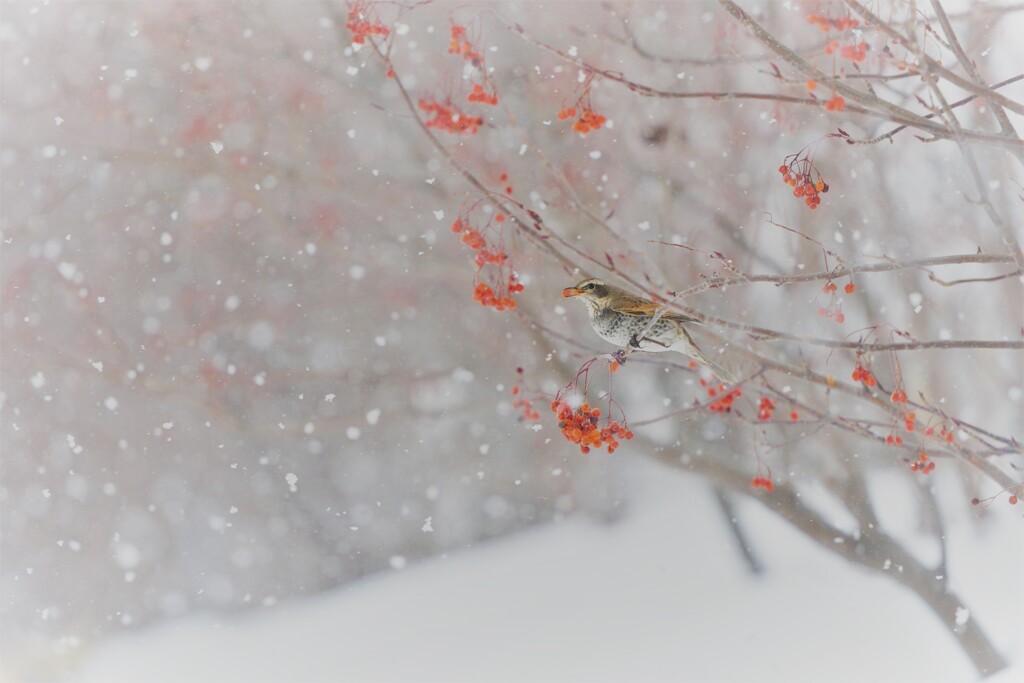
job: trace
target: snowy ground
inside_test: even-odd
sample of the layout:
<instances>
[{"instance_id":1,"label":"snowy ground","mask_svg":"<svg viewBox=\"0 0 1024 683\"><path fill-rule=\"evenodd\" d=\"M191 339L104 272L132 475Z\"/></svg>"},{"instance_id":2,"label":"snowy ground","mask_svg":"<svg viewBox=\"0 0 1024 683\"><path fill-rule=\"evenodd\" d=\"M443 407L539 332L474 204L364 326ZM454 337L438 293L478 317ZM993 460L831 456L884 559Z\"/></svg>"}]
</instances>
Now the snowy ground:
<instances>
[{"instance_id":1,"label":"snowy ground","mask_svg":"<svg viewBox=\"0 0 1024 683\"><path fill-rule=\"evenodd\" d=\"M821 552L782 523L769 519L755 505L740 508L769 571L753 580L738 560L713 498L700 481L642 463L635 468L637 501L622 523L607 526L576 519L358 582L329 594L231 618L193 617L101 642L84 661L76 681L492 681L634 681L657 680L742 681L968 681L976 678L968 661L919 600L884 578L853 568ZM1024 681L1024 645L1020 620L1024 591L1018 576L1024 541L1016 515L1002 514L994 529L977 539L963 522L950 521L954 585L973 603L974 613L1015 665L992 681Z\"/></svg>"}]
</instances>

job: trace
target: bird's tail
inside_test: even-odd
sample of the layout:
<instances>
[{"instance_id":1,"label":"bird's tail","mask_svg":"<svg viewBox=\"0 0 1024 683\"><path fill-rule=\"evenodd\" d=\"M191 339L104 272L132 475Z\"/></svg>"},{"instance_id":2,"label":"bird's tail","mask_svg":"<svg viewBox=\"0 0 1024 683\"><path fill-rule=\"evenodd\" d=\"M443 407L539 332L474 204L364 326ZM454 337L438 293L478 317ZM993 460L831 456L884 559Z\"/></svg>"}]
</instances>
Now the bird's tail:
<instances>
[{"instance_id":1,"label":"bird's tail","mask_svg":"<svg viewBox=\"0 0 1024 683\"><path fill-rule=\"evenodd\" d=\"M735 384L738 378L732 373L708 357L696 344L688 333L684 328L683 333L687 344L683 352L687 355L706 367L710 369L720 382L728 385Z\"/></svg>"},{"instance_id":2,"label":"bird's tail","mask_svg":"<svg viewBox=\"0 0 1024 683\"><path fill-rule=\"evenodd\" d=\"M710 359L698 350L698 354L695 359L700 363L710 369L720 382L724 384L731 385L736 383L738 378L732 373Z\"/></svg>"}]
</instances>

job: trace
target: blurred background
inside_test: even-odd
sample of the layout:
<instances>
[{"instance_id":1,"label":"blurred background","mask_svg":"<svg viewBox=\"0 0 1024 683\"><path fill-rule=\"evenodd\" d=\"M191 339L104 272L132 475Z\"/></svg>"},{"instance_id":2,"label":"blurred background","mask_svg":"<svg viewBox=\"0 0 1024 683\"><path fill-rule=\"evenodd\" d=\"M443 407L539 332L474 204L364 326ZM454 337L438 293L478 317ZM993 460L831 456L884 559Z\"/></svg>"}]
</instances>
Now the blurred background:
<instances>
[{"instance_id":1,"label":"blurred background","mask_svg":"<svg viewBox=\"0 0 1024 683\"><path fill-rule=\"evenodd\" d=\"M751 443L782 479L793 479L839 528L847 519L826 500L854 458L891 530L928 564L938 557L933 535L950 542L942 554L996 647L1020 672L1023 538L1018 508L969 505L999 488L952 460L927 484L878 446L820 428L752 440L748 426L703 411L653 423L615 454L584 455L562 439L546 405L588 357L607 350L560 290L583 277L511 231L504 238L526 288L515 312L497 312L472 303L475 266L448 225L477 196L417 127L380 60L350 45L344 4L312 2L4 3L2 21L2 434L1 642L4 680L564 679L926 680L973 675L970 663L923 604L894 584L851 568L756 504L643 459L711 458L754 476ZM599 78L591 99L611 124L584 137L572 134L555 113L580 95L578 69L504 27L506 19L561 50L664 89L769 90L777 87L762 49L715 3L504 3L382 5L392 36L396 72L414 98L463 97L466 71L447 51L450 23L469 23L502 99L477 137L441 137L450 153L486 183L510 184L514 198L543 213L545 225L597 257L681 290L719 271L707 252L724 251L750 272L824 271L820 247L770 225L767 217L812 235L850 260L1007 251L975 197L969 171L953 143L850 146L820 139L837 126L867 136L888 130L872 119L829 121L821 110L764 102L652 99ZM863 280L844 304L846 327L819 316L821 284L708 291L687 303L710 315L833 339L878 324L925 339L1020 339L1024 303L1019 279L943 288L915 270ZM900 358L906 383L944 401L950 412L1001 435L1021 437L1021 352L968 350L910 353ZM637 361L616 376L616 397L632 422L655 418L703 395L691 369ZM967 45L995 82L1024 65L1020 11L951 7ZM977 149L994 204L1021 238L1020 164L1001 149ZM832 190L816 213L802 206L779 179L778 164L810 143ZM789 43L820 54L822 38L804 16L829 4L761 6L761 19ZM852 353L778 342L764 353L847 379ZM832 669L855 637L878 646L848 670ZM542 414L538 424L521 422L511 391L518 383ZM983 102L963 108L964 125L991 127ZM942 276L990 276L997 271L962 265ZM879 89L912 107L914 93L881 83ZM581 217L599 215L618 237ZM819 656L793 659L812 642Z\"/></svg>"}]
</instances>

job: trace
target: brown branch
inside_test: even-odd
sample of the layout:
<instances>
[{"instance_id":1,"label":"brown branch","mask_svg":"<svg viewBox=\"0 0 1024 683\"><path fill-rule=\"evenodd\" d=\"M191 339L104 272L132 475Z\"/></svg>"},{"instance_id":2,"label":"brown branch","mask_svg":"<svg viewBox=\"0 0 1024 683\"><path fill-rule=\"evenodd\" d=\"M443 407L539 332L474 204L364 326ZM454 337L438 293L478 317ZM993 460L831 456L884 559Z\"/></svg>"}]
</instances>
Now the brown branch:
<instances>
[{"instance_id":1,"label":"brown branch","mask_svg":"<svg viewBox=\"0 0 1024 683\"><path fill-rule=\"evenodd\" d=\"M911 590L919 596L947 627L979 672L988 675L1005 668L1006 662L974 618L961 625L955 623L957 610L965 605L964 601L943 582L935 580L935 568L924 565L876 524L872 527L864 522L865 510L849 500L840 499L858 522L859 528L853 536L824 521L826 516L808 505L795 487L787 482L776 483L774 493L758 495L751 491L748 475L717 460L706 458L691 458L685 463L680 461L679 454L651 443L645 451L646 455L672 468L696 473L757 501L793 526L823 549L848 561L879 573Z\"/></svg>"},{"instance_id":2,"label":"brown branch","mask_svg":"<svg viewBox=\"0 0 1024 683\"><path fill-rule=\"evenodd\" d=\"M860 273L889 272L913 269L926 269L933 266L964 264L1014 263L1014 258L1008 255L988 254L961 254L902 262L895 262L849 266L839 266L832 270L812 273L779 276L767 274L742 274L730 277L709 277L699 284L678 292L677 297L684 298L711 289L761 282L782 286L790 284L838 279ZM683 246L664 242L656 242L668 246ZM1013 275L997 276L1001 279Z\"/></svg>"},{"instance_id":3,"label":"brown branch","mask_svg":"<svg viewBox=\"0 0 1024 683\"><path fill-rule=\"evenodd\" d=\"M914 53L926 68L961 88L998 104L1018 114L1024 115L1024 106L986 87L981 86L955 73L922 51L915 49L908 37L897 31L873 13L857 0L844 0L845 3L864 18L867 25L877 27L902 46ZM730 0L720 0L720 2L727 2Z\"/></svg>"},{"instance_id":4,"label":"brown branch","mask_svg":"<svg viewBox=\"0 0 1024 683\"><path fill-rule=\"evenodd\" d=\"M830 78L826 73L815 67L780 42L731 0L719 0L720 5L764 45L798 71L816 80L825 81ZM948 136L950 131L934 125L930 121L899 106L851 87L841 82L835 82L836 91L870 109L878 109L893 117L897 117L915 126L934 133L940 128L942 136Z\"/></svg>"},{"instance_id":5,"label":"brown branch","mask_svg":"<svg viewBox=\"0 0 1024 683\"><path fill-rule=\"evenodd\" d=\"M992 203L987 184L983 178L973 150L965 141L964 132L955 114L950 107L936 80L935 73L938 69L932 69L933 61L929 61L923 50L917 48L916 39L908 39L903 42L911 52L917 54L926 66L922 71L922 77L941 106L940 112L945 116L954 135L954 139L966 162L979 195L979 200L990 220L1002 237L1004 244L1009 246L1014 256L1018 270L1024 270L1024 253L1012 229L1004 220Z\"/></svg>"},{"instance_id":6,"label":"brown branch","mask_svg":"<svg viewBox=\"0 0 1024 683\"><path fill-rule=\"evenodd\" d=\"M886 133L869 139L856 139L848 136L843 138L847 144L876 144L885 140L890 140L897 134L908 128L908 125L899 125ZM1011 77L993 85L991 89L997 89L1024 79L1024 74L1018 74L1017 76ZM980 95L970 95L950 104L950 109L958 108L977 99ZM923 116L928 119L934 118L937 114L930 113Z\"/></svg>"},{"instance_id":7,"label":"brown branch","mask_svg":"<svg viewBox=\"0 0 1024 683\"><path fill-rule=\"evenodd\" d=\"M965 71L975 83L989 93L992 93L994 89L989 87L985 82L973 61L968 57L961 44L941 3L936 0L932 0L931 3L949 43L950 48ZM1012 139L1018 139L1017 133L999 101L986 94L986 98L1003 134ZM1018 159L1024 160L1024 156L1018 155Z\"/></svg>"},{"instance_id":8,"label":"brown branch","mask_svg":"<svg viewBox=\"0 0 1024 683\"><path fill-rule=\"evenodd\" d=\"M666 99L709 99L713 101L746 100L756 100L815 107L820 109L824 104L822 100L812 97L803 97L770 93L719 91L676 92L661 90L629 79L621 74L597 67L528 35L522 26L502 21L506 27L525 41L556 56L572 65L589 70L607 80L619 83L641 96ZM942 139L948 139L952 133L943 126L931 123L927 117L907 112L908 117L890 112L882 112L866 106L847 104L845 110L850 113L855 113L920 129ZM972 140L998 146L1010 146L1018 143L1000 135L978 131L965 131L965 135ZM823 82L833 80L822 72L818 73ZM1024 141L1019 141L1020 146L1024 146Z\"/></svg>"},{"instance_id":9,"label":"brown branch","mask_svg":"<svg viewBox=\"0 0 1024 683\"><path fill-rule=\"evenodd\" d=\"M866 352L896 351L970 349L991 349L1024 350L1024 341L968 340L937 340L914 342L874 343L832 340L810 337L739 323L724 319L700 314L701 312L682 309L686 313L701 317L702 322L709 322L727 328L745 332L765 339L788 340L821 347L854 350Z\"/></svg>"}]
</instances>

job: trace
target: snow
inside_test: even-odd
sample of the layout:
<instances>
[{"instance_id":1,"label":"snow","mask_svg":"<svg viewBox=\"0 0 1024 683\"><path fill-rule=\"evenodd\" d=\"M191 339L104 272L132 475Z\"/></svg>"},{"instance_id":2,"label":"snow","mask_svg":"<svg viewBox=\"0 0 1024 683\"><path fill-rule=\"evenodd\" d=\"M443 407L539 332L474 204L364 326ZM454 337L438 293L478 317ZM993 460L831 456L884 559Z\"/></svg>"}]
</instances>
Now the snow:
<instances>
[{"instance_id":1,"label":"snow","mask_svg":"<svg viewBox=\"0 0 1024 683\"><path fill-rule=\"evenodd\" d=\"M248 336L248 343L254 348L260 350L266 350L274 345L276 334L274 328L268 321L259 321L250 328Z\"/></svg>"},{"instance_id":2,"label":"snow","mask_svg":"<svg viewBox=\"0 0 1024 683\"><path fill-rule=\"evenodd\" d=\"M755 579L742 566L708 488L700 481L645 464L636 469L639 502L619 523L603 525L580 517L418 563L394 555L388 564L396 568L317 597L287 602L234 617L191 616L144 631L133 631L98 644L72 681L158 681L411 680L420 681L646 681L650 680L749 681L975 681L970 663L921 602L885 577L858 569L824 553L780 521L761 514L757 504L741 503L737 509L768 572ZM972 608L957 613L958 624L977 618L1015 666L988 680L1009 683L1024 675L1024 642L1018 617L1024 601L1012 574L1020 565L1022 544L991 541L1021 537L1013 532L1020 519L993 514L993 525L980 540L961 519L947 529L957 557L968 559L954 563L954 582Z\"/></svg>"}]
</instances>

